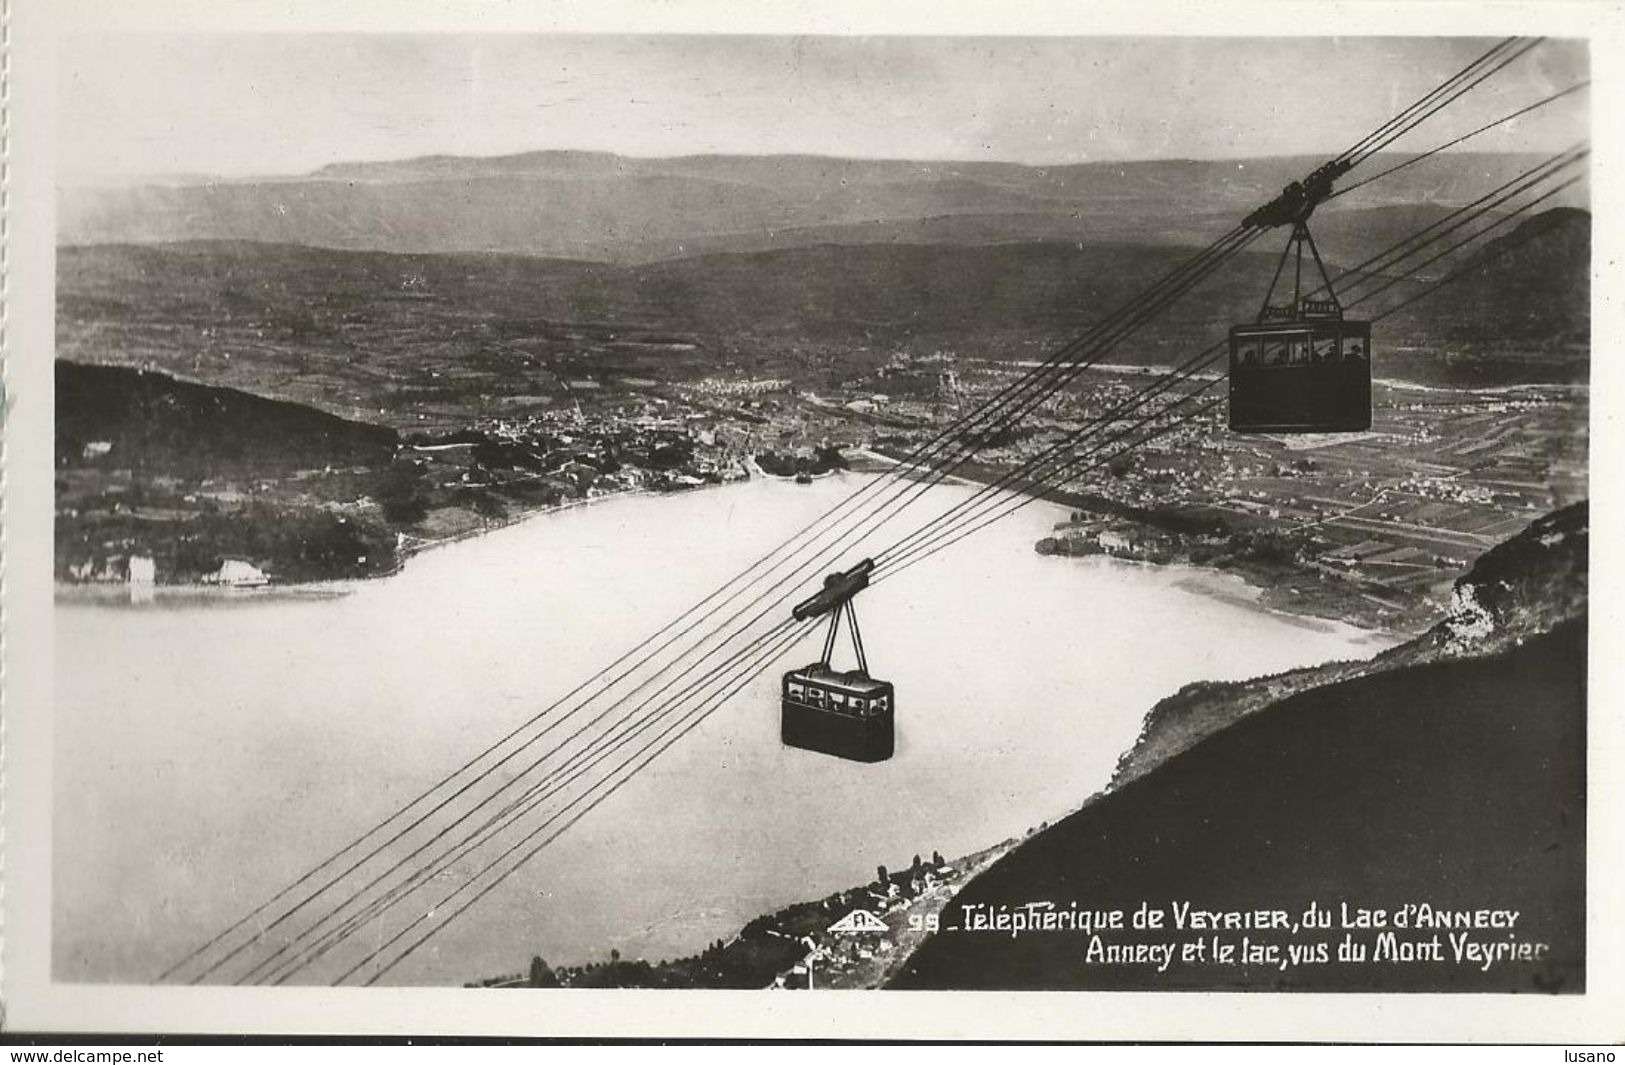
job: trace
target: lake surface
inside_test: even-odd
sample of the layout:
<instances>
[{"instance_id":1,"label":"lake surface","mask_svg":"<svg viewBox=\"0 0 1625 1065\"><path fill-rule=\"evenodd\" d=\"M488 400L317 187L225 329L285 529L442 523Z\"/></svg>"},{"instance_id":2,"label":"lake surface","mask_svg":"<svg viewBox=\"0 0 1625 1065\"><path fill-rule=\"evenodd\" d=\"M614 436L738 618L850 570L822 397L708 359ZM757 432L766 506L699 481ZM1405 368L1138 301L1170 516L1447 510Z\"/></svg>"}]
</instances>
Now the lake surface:
<instances>
[{"instance_id":1,"label":"lake surface","mask_svg":"<svg viewBox=\"0 0 1625 1065\"><path fill-rule=\"evenodd\" d=\"M283 594L161 596L142 606L61 600L55 614L54 966L57 980L144 981L669 620L862 483L845 474L804 486L766 480L664 497L621 497L547 515L414 557L400 574L326 597ZM817 637L805 641L392 974L391 982L452 984L523 969L533 953L565 965L609 954L656 960L694 951L763 912L870 880L879 864L900 869L916 854L970 852L1067 813L1104 785L1153 703L1194 679L1238 679L1339 658L1366 658L1389 642L1348 627L1283 617L1238 601L1241 583L1180 568L1039 556L1031 548L1061 513L1035 504L859 597L871 672L898 685L898 756L871 767L781 748L778 738L778 673L817 658ZM900 519L897 532L971 492L945 484Z\"/></svg>"}]
</instances>

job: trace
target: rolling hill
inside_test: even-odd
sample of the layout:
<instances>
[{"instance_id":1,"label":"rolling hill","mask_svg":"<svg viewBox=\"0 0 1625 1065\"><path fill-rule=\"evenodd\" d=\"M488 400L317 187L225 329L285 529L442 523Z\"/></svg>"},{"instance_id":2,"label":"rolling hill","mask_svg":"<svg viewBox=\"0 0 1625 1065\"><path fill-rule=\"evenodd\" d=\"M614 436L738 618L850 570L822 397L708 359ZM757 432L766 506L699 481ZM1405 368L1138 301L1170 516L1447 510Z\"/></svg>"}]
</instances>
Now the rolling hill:
<instances>
[{"instance_id":1,"label":"rolling hill","mask_svg":"<svg viewBox=\"0 0 1625 1065\"><path fill-rule=\"evenodd\" d=\"M64 246L58 255L58 354L80 362L154 367L188 378L316 405L347 417L411 422L417 404L553 390L560 374L592 378L709 373L722 361L823 388L881 362L894 350L951 351L966 358L1040 358L1128 300L1191 254L1184 246L1045 242L991 244L837 243L691 256L630 265L506 255L394 254L244 242ZM1432 383L1475 384L1588 379L1589 214L1566 209L1530 219L1507 235L1508 244L1537 236L1379 326L1378 375ZM1230 323L1251 319L1274 267L1274 251L1247 251L1112 353L1111 362L1168 365L1222 340ZM1406 282L1359 311L1363 315L1393 305L1417 290Z\"/></svg>"},{"instance_id":2,"label":"rolling hill","mask_svg":"<svg viewBox=\"0 0 1625 1065\"><path fill-rule=\"evenodd\" d=\"M1447 335L1463 344L1536 347L1582 351L1589 348L1589 278L1591 218L1588 212L1572 208L1556 208L1528 218L1484 244L1481 263L1466 268L1466 274L1413 311L1401 311L1393 320L1401 328L1422 328L1428 320L1454 322Z\"/></svg>"}]
</instances>

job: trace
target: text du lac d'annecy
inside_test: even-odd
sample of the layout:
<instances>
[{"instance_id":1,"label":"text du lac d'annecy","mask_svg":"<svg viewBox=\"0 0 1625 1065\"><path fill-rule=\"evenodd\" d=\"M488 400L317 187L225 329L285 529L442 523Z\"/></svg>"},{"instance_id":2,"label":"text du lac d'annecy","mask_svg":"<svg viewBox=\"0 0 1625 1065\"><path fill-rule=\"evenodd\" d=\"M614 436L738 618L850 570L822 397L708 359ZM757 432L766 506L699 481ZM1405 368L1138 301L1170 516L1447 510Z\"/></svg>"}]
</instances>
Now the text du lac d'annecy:
<instances>
[{"instance_id":1,"label":"text du lac d'annecy","mask_svg":"<svg viewBox=\"0 0 1625 1065\"><path fill-rule=\"evenodd\" d=\"M1537 961L1549 951L1548 944L1522 939L1516 934L1521 911L1495 908L1462 909L1417 902L1391 909L1313 903L1299 914L1283 908L1204 909L1184 900L1161 907L1142 902L1135 910L1090 908L1044 901L1015 904L961 903L958 927L946 926L942 930L1009 935L1056 932L1086 934L1085 963L1151 965L1164 972L1176 961L1199 964L1272 965L1284 969L1293 964L1327 963L1335 956L1342 962L1471 964L1487 970L1497 963ZM1346 934L1342 943L1280 943L1280 938L1333 930L1371 934L1361 940ZM1187 936L1166 942L1111 942L1110 932L1179 932ZM1205 933L1274 933L1267 942L1244 934L1239 941Z\"/></svg>"}]
</instances>

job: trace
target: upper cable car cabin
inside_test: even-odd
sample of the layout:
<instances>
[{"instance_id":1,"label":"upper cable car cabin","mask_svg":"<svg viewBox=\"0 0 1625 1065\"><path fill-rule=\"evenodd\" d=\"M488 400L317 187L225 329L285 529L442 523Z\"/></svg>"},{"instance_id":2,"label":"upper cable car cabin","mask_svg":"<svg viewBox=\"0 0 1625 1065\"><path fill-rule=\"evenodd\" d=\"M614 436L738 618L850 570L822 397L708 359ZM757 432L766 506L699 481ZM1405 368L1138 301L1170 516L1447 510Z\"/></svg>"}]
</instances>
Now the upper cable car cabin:
<instances>
[{"instance_id":1,"label":"upper cable car cabin","mask_svg":"<svg viewBox=\"0 0 1625 1065\"><path fill-rule=\"evenodd\" d=\"M1370 323L1337 318L1321 320L1303 319L1234 326L1229 333L1229 425L1232 431L1258 433L1328 433L1365 431L1371 426Z\"/></svg>"},{"instance_id":2,"label":"upper cable car cabin","mask_svg":"<svg viewBox=\"0 0 1625 1065\"><path fill-rule=\"evenodd\" d=\"M1255 322L1232 327L1229 334L1229 428L1248 433L1333 433L1365 431L1371 426L1371 323L1346 319L1306 223L1315 206L1330 195L1334 170L1323 168L1306 184L1289 186L1280 199L1246 219L1246 225L1292 225L1292 229ZM1289 259L1295 257L1291 303L1276 306L1271 301ZM1303 290L1304 249L1307 245L1322 285L1306 295Z\"/></svg>"},{"instance_id":3,"label":"upper cable car cabin","mask_svg":"<svg viewBox=\"0 0 1625 1065\"><path fill-rule=\"evenodd\" d=\"M790 671L783 676L781 707L781 741L788 746L869 764L889 759L895 751L895 693L892 683L870 677L852 599L867 583L874 563L866 559L849 570L828 576L821 591L794 607L793 616L798 622L827 613L830 619L821 659L803 668ZM842 617L847 618L858 667L846 672L832 668L830 662Z\"/></svg>"}]
</instances>

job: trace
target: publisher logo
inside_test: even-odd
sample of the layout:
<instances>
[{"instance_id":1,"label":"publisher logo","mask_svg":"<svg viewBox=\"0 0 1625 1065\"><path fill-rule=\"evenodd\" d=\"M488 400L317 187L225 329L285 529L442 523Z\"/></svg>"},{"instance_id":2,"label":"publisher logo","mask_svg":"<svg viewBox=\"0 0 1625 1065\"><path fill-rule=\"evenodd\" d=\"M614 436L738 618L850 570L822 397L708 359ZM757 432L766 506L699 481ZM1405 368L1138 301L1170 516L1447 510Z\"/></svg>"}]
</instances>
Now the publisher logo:
<instances>
[{"instance_id":1,"label":"publisher logo","mask_svg":"<svg viewBox=\"0 0 1625 1065\"><path fill-rule=\"evenodd\" d=\"M888 926L872 912L862 909L855 909L829 927L828 932L847 935L888 931Z\"/></svg>"}]
</instances>

